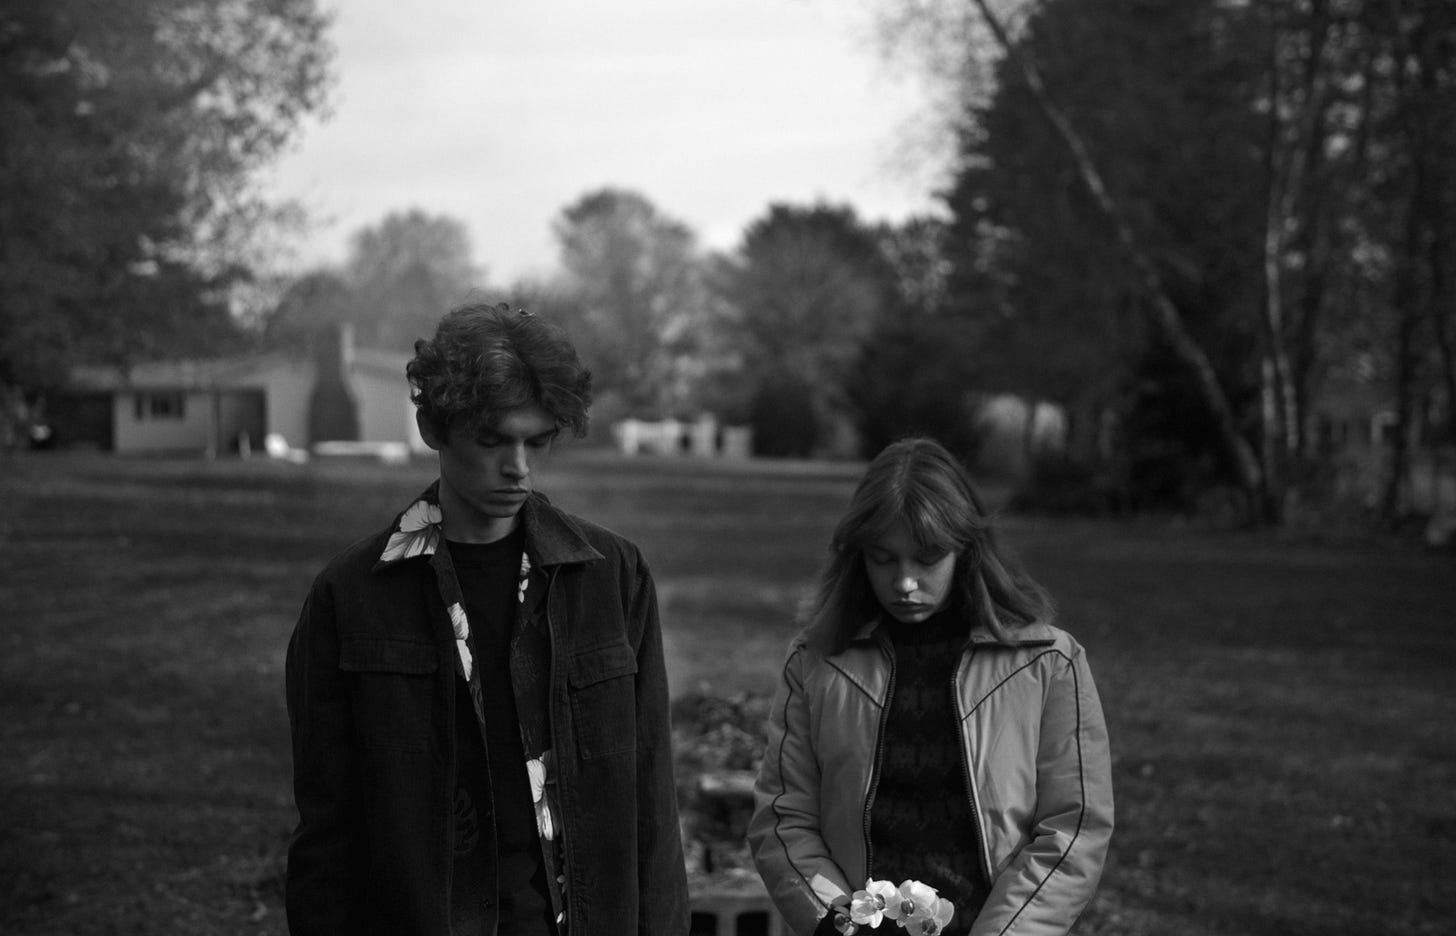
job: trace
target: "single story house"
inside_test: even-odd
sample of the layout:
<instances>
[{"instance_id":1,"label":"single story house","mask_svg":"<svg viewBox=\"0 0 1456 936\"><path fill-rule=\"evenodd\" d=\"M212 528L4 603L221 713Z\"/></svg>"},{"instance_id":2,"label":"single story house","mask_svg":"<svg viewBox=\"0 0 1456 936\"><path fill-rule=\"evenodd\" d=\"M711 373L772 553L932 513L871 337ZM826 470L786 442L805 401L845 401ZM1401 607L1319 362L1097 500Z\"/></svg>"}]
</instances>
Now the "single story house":
<instances>
[{"instance_id":1,"label":"single story house","mask_svg":"<svg viewBox=\"0 0 1456 936\"><path fill-rule=\"evenodd\" d=\"M231 358L150 362L123 368L87 366L73 372L66 391L48 400L47 417L59 445L88 445L120 453L198 452L208 454L261 450L268 436L281 437L290 447L308 449L322 442L403 443L413 452L427 451L416 425L405 370L409 355L353 347L351 329L344 328L329 342L311 350L265 352Z\"/></svg>"}]
</instances>

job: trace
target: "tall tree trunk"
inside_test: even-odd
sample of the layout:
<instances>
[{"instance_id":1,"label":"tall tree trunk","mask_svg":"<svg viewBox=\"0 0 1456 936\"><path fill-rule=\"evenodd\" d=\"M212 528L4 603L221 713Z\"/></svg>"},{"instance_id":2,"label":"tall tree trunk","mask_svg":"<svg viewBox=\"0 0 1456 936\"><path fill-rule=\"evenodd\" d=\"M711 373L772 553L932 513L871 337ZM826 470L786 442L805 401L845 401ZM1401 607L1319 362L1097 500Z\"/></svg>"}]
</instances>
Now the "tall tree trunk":
<instances>
[{"instance_id":1,"label":"tall tree trunk","mask_svg":"<svg viewBox=\"0 0 1456 936\"><path fill-rule=\"evenodd\" d=\"M1445 414L1447 418L1446 433L1450 442L1456 445L1456 350L1453 346L1452 326L1456 324L1456 292L1453 293L1452 258L1456 253L1456 241L1452 237L1451 202L1443 197L1436 211L1441 213L1430 241L1428 260L1431 280L1427 309L1441 364L1441 377L1446 399Z\"/></svg>"},{"instance_id":2,"label":"tall tree trunk","mask_svg":"<svg viewBox=\"0 0 1456 936\"><path fill-rule=\"evenodd\" d=\"M1391 444L1391 452L1382 503L1382 513L1387 522L1393 524L1398 521L1402 510L1402 496L1410 466L1409 439L1415 401L1416 357L1415 352L1416 336L1421 316L1416 307L1414 292L1415 264L1408 259L1398 275L1396 290L1396 307L1399 318L1396 345L1396 417Z\"/></svg>"},{"instance_id":3,"label":"tall tree trunk","mask_svg":"<svg viewBox=\"0 0 1456 936\"><path fill-rule=\"evenodd\" d=\"M1278 521L1281 496L1271 486L1252 444L1238 431L1236 415L1209 359L1190 332L1164 284L1156 265L1134 233L1125 211L1111 195L1082 138L1046 88L1038 69L1011 41L1002 23L983 0L974 2L1003 53L1019 68L1039 107L1065 143L1090 194L1111 223L1119 241L1137 273L1153 311L1156 322L1181 364L1190 372L1202 401L1213 416L1220 443L1232 462L1241 486L1259 508L1261 518L1267 522Z\"/></svg>"},{"instance_id":4,"label":"tall tree trunk","mask_svg":"<svg viewBox=\"0 0 1456 936\"><path fill-rule=\"evenodd\" d=\"M1324 149L1325 119L1324 51L1328 39L1329 15L1327 0L1314 0L1300 32L1307 38L1307 54L1297 88L1286 88L1283 83L1284 57L1278 4L1269 5L1269 137L1267 159L1268 180L1263 248L1263 323L1268 346L1265 382L1265 472L1282 480L1273 485L1280 488L1289 465L1304 450L1302 374L1307 368L1292 364L1291 346L1318 312L1319 301L1302 305L1292 327L1288 308L1289 290L1285 272L1291 242L1306 249L1304 276L1305 296L1322 271L1311 270L1308 254L1321 206L1319 198L1310 190L1319 171ZM1286 128L1284 108L1286 100L1299 118Z\"/></svg>"},{"instance_id":5,"label":"tall tree trunk","mask_svg":"<svg viewBox=\"0 0 1456 936\"><path fill-rule=\"evenodd\" d=\"M1426 214L1429 196L1426 146L1430 137L1423 108L1417 106L1412 108L1405 121L1405 140L1411 165L1411 178L1406 207L1404 242L1399 245L1396 262L1393 301L1398 320L1395 353L1395 388L1396 420L1383 504L1383 515L1388 523L1398 522L1402 507L1401 493L1405 487L1410 463L1409 443L1414 414L1418 365L1416 358L1416 338L1424 307L1421 297L1420 273L1426 254L1428 227ZM1411 86L1406 81L1410 67L1422 72L1422 63L1398 32L1397 39L1399 43L1397 88L1403 100L1409 95Z\"/></svg>"}]
</instances>

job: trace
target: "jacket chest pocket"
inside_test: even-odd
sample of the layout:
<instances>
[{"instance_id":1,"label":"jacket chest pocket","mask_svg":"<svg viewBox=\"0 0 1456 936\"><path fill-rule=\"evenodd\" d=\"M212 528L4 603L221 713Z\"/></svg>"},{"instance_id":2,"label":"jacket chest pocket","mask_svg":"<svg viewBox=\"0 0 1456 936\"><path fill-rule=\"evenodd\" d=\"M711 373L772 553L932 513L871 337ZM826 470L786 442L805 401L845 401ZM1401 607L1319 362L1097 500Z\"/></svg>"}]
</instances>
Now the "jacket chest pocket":
<instances>
[{"instance_id":1,"label":"jacket chest pocket","mask_svg":"<svg viewBox=\"0 0 1456 936\"><path fill-rule=\"evenodd\" d=\"M567 676L576 743L581 757L588 759L635 751L637 661L630 645L622 641L581 651L569 657Z\"/></svg>"},{"instance_id":2,"label":"jacket chest pocket","mask_svg":"<svg viewBox=\"0 0 1456 936\"><path fill-rule=\"evenodd\" d=\"M402 638L342 634L340 638L340 669L354 676L351 694L355 732L360 744L371 749L407 752L422 752L428 749L432 721L435 684L434 676L440 666L439 651L432 643Z\"/></svg>"}]
</instances>

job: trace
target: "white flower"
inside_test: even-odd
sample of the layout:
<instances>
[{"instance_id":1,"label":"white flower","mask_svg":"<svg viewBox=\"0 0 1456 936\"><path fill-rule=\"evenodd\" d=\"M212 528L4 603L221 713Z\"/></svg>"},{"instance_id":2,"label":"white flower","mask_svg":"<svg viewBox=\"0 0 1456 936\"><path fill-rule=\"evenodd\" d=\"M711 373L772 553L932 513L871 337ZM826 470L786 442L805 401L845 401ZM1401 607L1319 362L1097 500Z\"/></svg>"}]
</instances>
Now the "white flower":
<instances>
[{"instance_id":1,"label":"white flower","mask_svg":"<svg viewBox=\"0 0 1456 936\"><path fill-rule=\"evenodd\" d=\"M469 632L468 618L461 603L455 602L447 609L451 620L454 635L457 640L465 639Z\"/></svg>"},{"instance_id":2,"label":"white flower","mask_svg":"<svg viewBox=\"0 0 1456 936\"><path fill-rule=\"evenodd\" d=\"M854 923L877 928L884 918L886 909L890 901L897 899L898 892L894 885L887 881L869 880L865 889L855 892L851 899L850 918Z\"/></svg>"},{"instance_id":3,"label":"white flower","mask_svg":"<svg viewBox=\"0 0 1456 936\"><path fill-rule=\"evenodd\" d=\"M473 667L473 660L468 646L469 626L464 607L457 601L448 608L450 618L464 677L468 681L471 675Z\"/></svg>"},{"instance_id":4,"label":"white flower","mask_svg":"<svg viewBox=\"0 0 1456 936\"><path fill-rule=\"evenodd\" d=\"M400 518L398 529L391 535L381 556L381 560L387 562L423 555L433 554L437 549L441 534L442 515L439 506L420 499L410 506Z\"/></svg>"},{"instance_id":5,"label":"white flower","mask_svg":"<svg viewBox=\"0 0 1456 936\"><path fill-rule=\"evenodd\" d=\"M554 823L548 798L545 794L545 788L548 781L548 769L545 758L549 756L549 751L540 757L527 760L527 770L539 834L543 841L552 841L554 837Z\"/></svg>"},{"instance_id":6,"label":"white flower","mask_svg":"<svg viewBox=\"0 0 1456 936\"><path fill-rule=\"evenodd\" d=\"M524 603L529 583L529 573L532 567L528 556L523 552L522 554L519 574L518 595L518 603Z\"/></svg>"},{"instance_id":7,"label":"white flower","mask_svg":"<svg viewBox=\"0 0 1456 936\"><path fill-rule=\"evenodd\" d=\"M442 521L442 513L439 506L420 499L410 506L400 518L399 529L403 532L415 532L432 525L439 525Z\"/></svg>"}]
</instances>

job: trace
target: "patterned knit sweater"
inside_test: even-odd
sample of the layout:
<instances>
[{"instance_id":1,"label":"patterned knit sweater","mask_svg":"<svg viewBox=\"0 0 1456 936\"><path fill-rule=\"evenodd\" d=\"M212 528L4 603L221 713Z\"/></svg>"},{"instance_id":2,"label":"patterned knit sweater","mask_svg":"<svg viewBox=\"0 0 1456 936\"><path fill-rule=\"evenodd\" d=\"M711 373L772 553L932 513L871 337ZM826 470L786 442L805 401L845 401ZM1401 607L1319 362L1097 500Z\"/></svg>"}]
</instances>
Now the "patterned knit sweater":
<instances>
[{"instance_id":1,"label":"patterned knit sweater","mask_svg":"<svg viewBox=\"0 0 1456 936\"><path fill-rule=\"evenodd\" d=\"M966 932L984 902L988 887L979 859L976 827L962 757L952 683L956 666L968 638L965 625L957 616L942 611L921 623L904 624L890 619L886 625L895 648L894 686L885 728L880 774L871 809L871 877L898 883L911 878L932 886L956 905L957 915L945 932L949 936Z\"/></svg>"}]
</instances>

